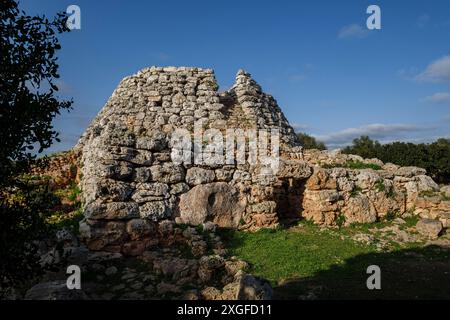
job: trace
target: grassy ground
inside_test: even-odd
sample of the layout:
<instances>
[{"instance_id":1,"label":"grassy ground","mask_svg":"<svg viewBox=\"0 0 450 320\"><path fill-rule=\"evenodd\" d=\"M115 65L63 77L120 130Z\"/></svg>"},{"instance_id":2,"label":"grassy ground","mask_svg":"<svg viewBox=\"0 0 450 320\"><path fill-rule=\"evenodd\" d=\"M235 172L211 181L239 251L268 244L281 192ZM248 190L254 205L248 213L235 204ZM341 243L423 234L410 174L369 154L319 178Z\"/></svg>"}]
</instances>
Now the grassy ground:
<instances>
[{"instance_id":1,"label":"grassy ground","mask_svg":"<svg viewBox=\"0 0 450 320\"><path fill-rule=\"evenodd\" d=\"M308 223L300 223L299 226L287 229L263 230L253 233L243 232L223 231L223 236L232 254L250 263L252 274L263 277L271 281L277 299L293 299L313 297L331 299L381 299L450 298L450 252L437 246L423 247L423 243L410 244L406 247L394 246L387 251L380 251L373 243L363 244L350 239L352 235L367 231L375 226L360 225L336 230L322 229ZM366 272L369 265L378 265L381 269L382 290L367 290L366 281L369 276ZM391 222L379 222L374 228L382 228ZM414 222L407 221L405 228Z\"/></svg>"}]
</instances>

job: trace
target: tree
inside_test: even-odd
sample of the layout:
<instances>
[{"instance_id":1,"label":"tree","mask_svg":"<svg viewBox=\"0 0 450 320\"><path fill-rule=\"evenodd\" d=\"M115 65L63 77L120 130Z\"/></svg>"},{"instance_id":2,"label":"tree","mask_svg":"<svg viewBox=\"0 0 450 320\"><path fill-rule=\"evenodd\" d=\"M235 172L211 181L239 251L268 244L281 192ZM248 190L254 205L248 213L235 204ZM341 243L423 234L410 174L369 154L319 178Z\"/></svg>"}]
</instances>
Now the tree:
<instances>
[{"instance_id":1,"label":"tree","mask_svg":"<svg viewBox=\"0 0 450 320\"><path fill-rule=\"evenodd\" d=\"M301 145L306 149L312 149L325 150L327 149L324 143L316 140L315 138L305 133L298 133L297 135Z\"/></svg>"},{"instance_id":2,"label":"tree","mask_svg":"<svg viewBox=\"0 0 450 320\"><path fill-rule=\"evenodd\" d=\"M374 158L378 156L381 150L381 146L379 142L375 140L371 140L368 136L362 136L353 140L353 144L351 147L347 147L342 150L343 153L346 153L359 155L365 158Z\"/></svg>"},{"instance_id":3,"label":"tree","mask_svg":"<svg viewBox=\"0 0 450 320\"><path fill-rule=\"evenodd\" d=\"M37 154L50 146L54 140L59 141L57 132L53 130L52 119L64 109L70 109L72 101L57 100L56 93L58 89L54 79L59 79L57 59L54 54L61 48L56 34L70 30L66 27L67 16L61 12L51 21L44 16L29 16L19 9L16 0L2 0L0 4L0 129L0 140L2 144L0 151L0 183L5 183L5 179L15 174L19 164L24 163L36 156L36 152L31 152L34 148L38 148Z\"/></svg>"},{"instance_id":4,"label":"tree","mask_svg":"<svg viewBox=\"0 0 450 320\"><path fill-rule=\"evenodd\" d=\"M54 140L58 140L58 136L52 125L53 118L63 110L71 109L72 101L59 100L56 94L58 90L55 79L59 78L57 60L55 53L61 48L58 40L57 35L67 31L65 14L59 13L52 21L44 16L29 16L19 9L17 1L12 0L0 0L0 140L2 144L0 151L0 270L0 297L8 292L10 288L19 285L42 271L38 258L35 240L45 231L44 218L49 209L49 193L43 193L35 187L31 188L20 175L37 155L50 146Z\"/></svg>"},{"instance_id":5,"label":"tree","mask_svg":"<svg viewBox=\"0 0 450 320\"><path fill-rule=\"evenodd\" d=\"M425 168L427 172L436 182L443 183L450 183L450 139L439 139L433 143L427 144L422 143L418 144L403 142L395 142L381 145L378 141L372 140L367 136L363 136L353 140L353 144L343 149L343 153L360 155L365 158L377 158L385 162L390 162L402 166L415 166Z\"/></svg>"}]
</instances>

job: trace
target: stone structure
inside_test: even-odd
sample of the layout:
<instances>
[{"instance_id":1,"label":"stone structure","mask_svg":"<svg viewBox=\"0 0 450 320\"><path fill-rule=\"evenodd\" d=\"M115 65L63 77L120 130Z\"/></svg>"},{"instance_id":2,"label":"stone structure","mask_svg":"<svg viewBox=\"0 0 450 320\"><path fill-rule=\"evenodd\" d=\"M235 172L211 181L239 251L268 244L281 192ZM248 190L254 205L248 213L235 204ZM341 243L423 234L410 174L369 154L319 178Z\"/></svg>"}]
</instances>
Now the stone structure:
<instances>
[{"instance_id":1,"label":"stone structure","mask_svg":"<svg viewBox=\"0 0 450 320\"><path fill-rule=\"evenodd\" d=\"M234 85L230 90L220 93L212 70L195 68L150 67L124 79L82 137L74 150L81 155L83 203L85 218L80 227L81 233L90 249L116 251L128 254L139 254L154 245L164 241L164 224L168 220L194 225L212 222L223 227L250 229L273 226L283 219L304 217L320 224L333 225L341 223L371 222L390 213L402 214L419 210L421 192L428 191L436 192L440 189L422 168L405 168L383 163L376 159L369 160L337 153L310 151L303 153L295 134L273 97L262 92L261 88L245 71L239 71ZM266 167L260 163L231 163L227 164L209 163L177 163L172 156L177 147L172 137L178 128L192 133L196 130L196 123L201 123L201 130L217 130L225 135L227 129L256 130L279 130L279 165L276 174L264 175ZM323 168L344 166L350 159L380 165L382 170L352 170L344 168ZM450 210L447 202L439 200L436 210L430 209L429 202L422 204L421 215L438 217L443 211ZM211 141L194 142L194 147L207 148ZM250 157L249 147L244 156ZM191 161L195 155L188 154ZM271 143L264 148L270 149Z\"/></svg>"},{"instance_id":2,"label":"stone structure","mask_svg":"<svg viewBox=\"0 0 450 320\"><path fill-rule=\"evenodd\" d=\"M296 183L292 181L303 179L311 175L311 168L304 163L287 159L301 156L301 149L298 145L296 136L273 97L262 92L261 87L244 71L238 71L235 85L228 91L220 93L212 70L195 68L163 68L151 67L124 79L82 137L75 149L81 155L83 200L85 219L81 226L82 235L91 249L96 250L129 251L137 246L143 250L155 243L156 236L153 231L160 221L167 219L195 225L211 221L221 226L252 228L274 225L278 222L278 203L287 204L289 189ZM226 135L228 128L240 129L246 132L275 129L279 131L279 153L283 159L279 164L280 175L263 175L264 166L259 163L202 164L175 163L172 158L174 132L178 129L195 130L196 123L201 123L202 130L215 129ZM250 151L246 149L245 156L249 156Z\"/></svg>"},{"instance_id":3,"label":"stone structure","mask_svg":"<svg viewBox=\"0 0 450 320\"><path fill-rule=\"evenodd\" d=\"M358 156L318 150L305 150L304 155L305 161L314 166L314 173L307 179L302 200L302 216L319 224L333 225L337 223L344 223L348 224L356 222L362 223L373 222L388 215L418 215L423 218L442 219L444 225L450 209L450 202L445 194L446 187L441 188L426 173L425 169L414 167L402 167L389 163L385 164L377 159L364 159ZM369 165L376 165L379 170L365 169L359 170L344 168L350 162L357 162Z\"/></svg>"}]
</instances>

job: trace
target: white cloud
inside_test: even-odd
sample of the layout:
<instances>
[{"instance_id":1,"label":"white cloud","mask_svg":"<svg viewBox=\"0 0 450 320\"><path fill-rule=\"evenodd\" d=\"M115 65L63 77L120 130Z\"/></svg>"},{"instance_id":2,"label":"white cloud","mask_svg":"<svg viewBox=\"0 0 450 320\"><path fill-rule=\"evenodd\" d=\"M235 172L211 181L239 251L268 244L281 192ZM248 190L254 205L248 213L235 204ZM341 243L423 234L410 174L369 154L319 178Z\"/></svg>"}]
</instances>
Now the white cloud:
<instances>
[{"instance_id":1,"label":"white cloud","mask_svg":"<svg viewBox=\"0 0 450 320\"><path fill-rule=\"evenodd\" d=\"M289 76L289 80L293 82L296 82L305 80L307 77L306 75L302 74L293 74Z\"/></svg>"},{"instance_id":2,"label":"white cloud","mask_svg":"<svg viewBox=\"0 0 450 320\"><path fill-rule=\"evenodd\" d=\"M320 135L314 136L319 140L324 142L331 148L338 148L350 144L353 140L363 135L366 135L373 139L380 140L380 142L387 142L404 139L405 134L411 135L412 134L436 129L434 128L436 127L410 124L371 124L354 128L349 128L336 132L324 135Z\"/></svg>"},{"instance_id":3,"label":"white cloud","mask_svg":"<svg viewBox=\"0 0 450 320\"><path fill-rule=\"evenodd\" d=\"M448 55L434 61L430 64L428 66L424 71L416 76L415 79L419 81L430 82L441 82L450 80L450 55Z\"/></svg>"},{"instance_id":4,"label":"white cloud","mask_svg":"<svg viewBox=\"0 0 450 320\"><path fill-rule=\"evenodd\" d=\"M150 54L153 59L156 59L161 61L165 61L170 60L170 55L164 52L154 52Z\"/></svg>"},{"instance_id":5,"label":"white cloud","mask_svg":"<svg viewBox=\"0 0 450 320\"><path fill-rule=\"evenodd\" d=\"M427 14L423 14L419 16L417 20L417 24L419 28L423 28L428 24L430 20L430 16Z\"/></svg>"},{"instance_id":6,"label":"white cloud","mask_svg":"<svg viewBox=\"0 0 450 320\"><path fill-rule=\"evenodd\" d=\"M425 98L424 97L424 101L432 103L437 103L437 104L441 103L445 103L450 102L450 93L446 92L439 92Z\"/></svg>"},{"instance_id":7,"label":"white cloud","mask_svg":"<svg viewBox=\"0 0 450 320\"><path fill-rule=\"evenodd\" d=\"M309 127L309 126L305 124L295 123L295 122L291 124L292 128L297 132L308 129Z\"/></svg>"},{"instance_id":8,"label":"white cloud","mask_svg":"<svg viewBox=\"0 0 450 320\"><path fill-rule=\"evenodd\" d=\"M339 31L338 36L339 39L352 38L359 38L359 39L367 37L369 33L368 29L364 28L357 24L350 24L352 25L345 26Z\"/></svg>"},{"instance_id":9,"label":"white cloud","mask_svg":"<svg viewBox=\"0 0 450 320\"><path fill-rule=\"evenodd\" d=\"M59 93L66 95L68 95L73 94L74 90L73 87L66 82L60 79L57 79L55 82L55 84L58 88L59 89Z\"/></svg>"}]
</instances>

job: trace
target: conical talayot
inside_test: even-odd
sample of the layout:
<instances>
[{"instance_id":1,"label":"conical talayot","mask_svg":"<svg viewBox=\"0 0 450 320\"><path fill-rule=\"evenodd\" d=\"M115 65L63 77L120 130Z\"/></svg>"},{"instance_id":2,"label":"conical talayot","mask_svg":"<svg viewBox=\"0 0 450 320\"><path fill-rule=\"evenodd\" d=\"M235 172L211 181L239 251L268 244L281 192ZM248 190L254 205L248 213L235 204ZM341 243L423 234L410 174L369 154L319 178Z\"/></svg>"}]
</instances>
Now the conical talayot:
<instances>
[{"instance_id":1,"label":"conical talayot","mask_svg":"<svg viewBox=\"0 0 450 320\"><path fill-rule=\"evenodd\" d=\"M91 249L121 251L141 251L154 242L155 235L144 232L140 236L138 230L154 230L153 225L167 219L196 225L211 221L223 227L247 228L276 225L278 221L277 208L278 198L288 197L276 193L278 176L262 174L263 167L259 162L249 163L251 136L259 147L261 137L267 137L266 152L273 151L272 147L277 142L275 157L295 154L301 158L301 148L298 144L296 135L272 96L263 93L261 88L246 71L241 70L237 73L235 85L228 91L219 93L215 76L211 69L184 67L151 67L123 79L106 104L83 135L75 149L82 153L82 173L83 203L85 218L81 225L82 234ZM237 129L236 144L239 134L244 136L244 162L239 162L237 158L230 162L223 156L223 162L196 162L191 156L192 163L179 163L172 159L174 146L172 140L174 132L183 128L193 136L198 122L203 132L214 130L222 133L225 147L227 130ZM293 174L298 178L306 178L312 172L308 166L300 165ZM237 153L237 147L231 153L234 157ZM286 171L286 163L281 167Z\"/></svg>"}]
</instances>

